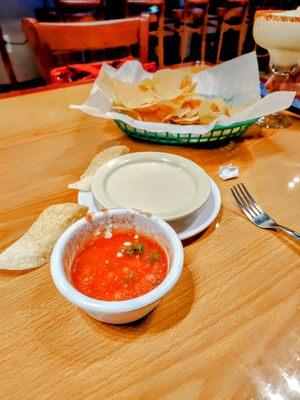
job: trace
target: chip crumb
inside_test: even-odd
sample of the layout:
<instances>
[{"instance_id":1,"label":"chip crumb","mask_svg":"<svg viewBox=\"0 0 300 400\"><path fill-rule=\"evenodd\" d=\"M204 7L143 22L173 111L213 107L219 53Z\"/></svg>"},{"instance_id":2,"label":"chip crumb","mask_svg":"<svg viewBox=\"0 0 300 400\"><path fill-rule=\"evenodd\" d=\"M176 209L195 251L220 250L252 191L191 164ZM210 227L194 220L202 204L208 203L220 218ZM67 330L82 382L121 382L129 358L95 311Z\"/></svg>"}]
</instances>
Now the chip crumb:
<instances>
[{"instance_id":1,"label":"chip crumb","mask_svg":"<svg viewBox=\"0 0 300 400\"><path fill-rule=\"evenodd\" d=\"M111 239L112 237L112 232L108 230L105 232L105 237L104 235L105 239Z\"/></svg>"},{"instance_id":2,"label":"chip crumb","mask_svg":"<svg viewBox=\"0 0 300 400\"><path fill-rule=\"evenodd\" d=\"M122 252L118 252L117 255L118 259L119 258L123 256L123 253Z\"/></svg>"},{"instance_id":3,"label":"chip crumb","mask_svg":"<svg viewBox=\"0 0 300 400\"><path fill-rule=\"evenodd\" d=\"M139 237L137 233L134 237L134 239L138 239Z\"/></svg>"},{"instance_id":4,"label":"chip crumb","mask_svg":"<svg viewBox=\"0 0 300 400\"><path fill-rule=\"evenodd\" d=\"M127 247L131 246L131 242L124 242L123 245Z\"/></svg>"}]
</instances>

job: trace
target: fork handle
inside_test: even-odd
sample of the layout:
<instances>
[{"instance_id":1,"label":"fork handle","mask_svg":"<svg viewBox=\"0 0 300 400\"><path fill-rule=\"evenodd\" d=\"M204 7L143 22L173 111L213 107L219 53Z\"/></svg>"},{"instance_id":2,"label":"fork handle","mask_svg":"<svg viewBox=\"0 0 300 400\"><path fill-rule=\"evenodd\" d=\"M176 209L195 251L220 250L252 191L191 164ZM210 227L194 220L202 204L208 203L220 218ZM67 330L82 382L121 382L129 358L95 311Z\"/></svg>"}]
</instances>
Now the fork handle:
<instances>
[{"instance_id":1,"label":"fork handle","mask_svg":"<svg viewBox=\"0 0 300 400\"><path fill-rule=\"evenodd\" d=\"M276 230L280 230L285 232L292 236L298 240L300 240L300 234L295 231L283 226L279 225L276 224L274 227Z\"/></svg>"}]
</instances>

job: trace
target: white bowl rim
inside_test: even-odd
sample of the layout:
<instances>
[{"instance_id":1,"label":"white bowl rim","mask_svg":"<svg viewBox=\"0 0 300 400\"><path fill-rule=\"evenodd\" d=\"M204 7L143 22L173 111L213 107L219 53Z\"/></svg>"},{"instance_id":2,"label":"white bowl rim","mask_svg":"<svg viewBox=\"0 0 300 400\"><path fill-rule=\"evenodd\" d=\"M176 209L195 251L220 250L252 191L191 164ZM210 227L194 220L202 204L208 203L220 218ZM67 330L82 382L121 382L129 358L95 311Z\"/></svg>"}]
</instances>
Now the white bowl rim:
<instances>
[{"instance_id":1,"label":"white bowl rim","mask_svg":"<svg viewBox=\"0 0 300 400\"><path fill-rule=\"evenodd\" d=\"M78 307L90 312L98 312L106 314L112 314L133 311L147 306L157 301L171 290L178 280L181 274L184 260L184 256L182 244L176 232L171 226L161 219L154 215L148 215L142 211L133 209L117 208L92 213L94 222L105 215L120 215L127 213L138 215L143 215L144 217L152 219L155 223L159 224L167 235L175 255L166 277L161 284L151 291L141 296L132 299L120 301L104 301L89 297L78 291L69 281L66 276L62 259L63 254L67 244L72 236L80 229L90 222L85 217L71 225L59 238L52 252L50 264L52 278L57 288L63 296Z\"/></svg>"},{"instance_id":2,"label":"white bowl rim","mask_svg":"<svg viewBox=\"0 0 300 400\"><path fill-rule=\"evenodd\" d=\"M98 192L95 188L99 180L98 175L104 175L114 167L119 164L143 160L143 158L155 158L159 161L166 158L169 162L179 163L177 164L183 166L188 170L193 170L192 174L194 177L199 176L207 180L208 188L205 198L202 202L197 197L192 207L189 209L166 216L163 214L158 217L168 222L173 222L191 215L202 207L207 201L211 192L211 181L210 177L202 167L193 161L185 157L175 154L156 151L143 151L141 152L136 152L130 153L116 157L113 159L108 161L100 167L99 167L93 177L91 185L91 191L94 198L97 202L110 209L114 207L111 201L108 201L107 196L100 198ZM100 192L105 192L102 188Z\"/></svg>"}]
</instances>

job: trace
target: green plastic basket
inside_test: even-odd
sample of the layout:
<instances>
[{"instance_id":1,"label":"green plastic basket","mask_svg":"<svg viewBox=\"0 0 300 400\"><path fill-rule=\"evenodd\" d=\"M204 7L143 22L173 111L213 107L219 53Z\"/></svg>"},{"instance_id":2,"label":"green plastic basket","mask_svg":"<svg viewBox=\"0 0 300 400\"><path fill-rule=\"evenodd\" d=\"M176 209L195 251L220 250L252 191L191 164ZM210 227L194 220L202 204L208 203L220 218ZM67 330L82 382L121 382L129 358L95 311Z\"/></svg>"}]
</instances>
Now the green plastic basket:
<instances>
[{"instance_id":1,"label":"green plastic basket","mask_svg":"<svg viewBox=\"0 0 300 400\"><path fill-rule=\"evenodd\" d=\"M137 129L120 120L115 120L115 122L124 133L128 136L135 139L160 144L189 145L193 144L195 145L212 143L226 143L229 139L233 139L245 133L249 127L255 123L258 119L254 119L237 123L225 127L225 126L216 125L208 134L203 135L194 135L192 134L184 135L165 132L152 132L141 129Z\"/></svg>"}]
</instances>

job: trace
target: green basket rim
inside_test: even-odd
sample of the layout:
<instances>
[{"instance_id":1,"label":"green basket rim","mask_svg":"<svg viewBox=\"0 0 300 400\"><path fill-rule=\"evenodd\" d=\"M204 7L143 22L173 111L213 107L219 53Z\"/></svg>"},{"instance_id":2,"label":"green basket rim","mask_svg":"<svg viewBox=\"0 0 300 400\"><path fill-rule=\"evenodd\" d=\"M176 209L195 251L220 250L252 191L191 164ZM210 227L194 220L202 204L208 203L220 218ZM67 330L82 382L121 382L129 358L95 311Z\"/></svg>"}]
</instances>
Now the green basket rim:
<instances>
[{"instance_id":1,"label":"green basket rim","mask_svg":"<svg viewBox=\"0 0 300 400\"><path fill-rule=\"evenodd\" d=\"M231 140L240 136L248 130L248 128L256 122L258 118L247 120L248 121L239 122L226 126L217 125L206 134L195 134L189 133L185 134L170 132L155 132L140 128L136 128L131 125L120 120L113 120L123 132L129 137L148 142L160 144L189 145L203 145L219 143L225 144L227 140Z\"/></svg>"},{"instance_id":2,"label":"green basket rim","mask_svg":"<svg viewBox=\"0 0 300 400\"><path fill-rule=\"evenodd\" d=\"M234 128L239 127L245 125L251 125L255 123L258 119L259 118L254 118L252 119L243 121L234 123L230 125L227 126L219 125L214 126L212 130L222 130Z\"/></svg>"},{"instance_id":3,"label":"green basket rim","mask_svg":"<svg viewBox=\"0 0 300 400\"><path fill-rule=\"evenodd\" d=\"M258 119L259 118L254 118L252 119L234 123L230 125L225 126L221 125L217 125L212 128L211 131L223 130L232 129L246 125L251 125L255 123ZM115 119L114 121L117 123L122 123L132 128L132 129L141 130L142 130L149 133L153 133L153 131L148 131L147 129L143 128L135 128L131 125L128 123L121 120ZM161 134L166 134L166 131L161 131L163 132L155 132ZM176 134L178 133L173 133Z\"/></svg>"}]
</instances>

